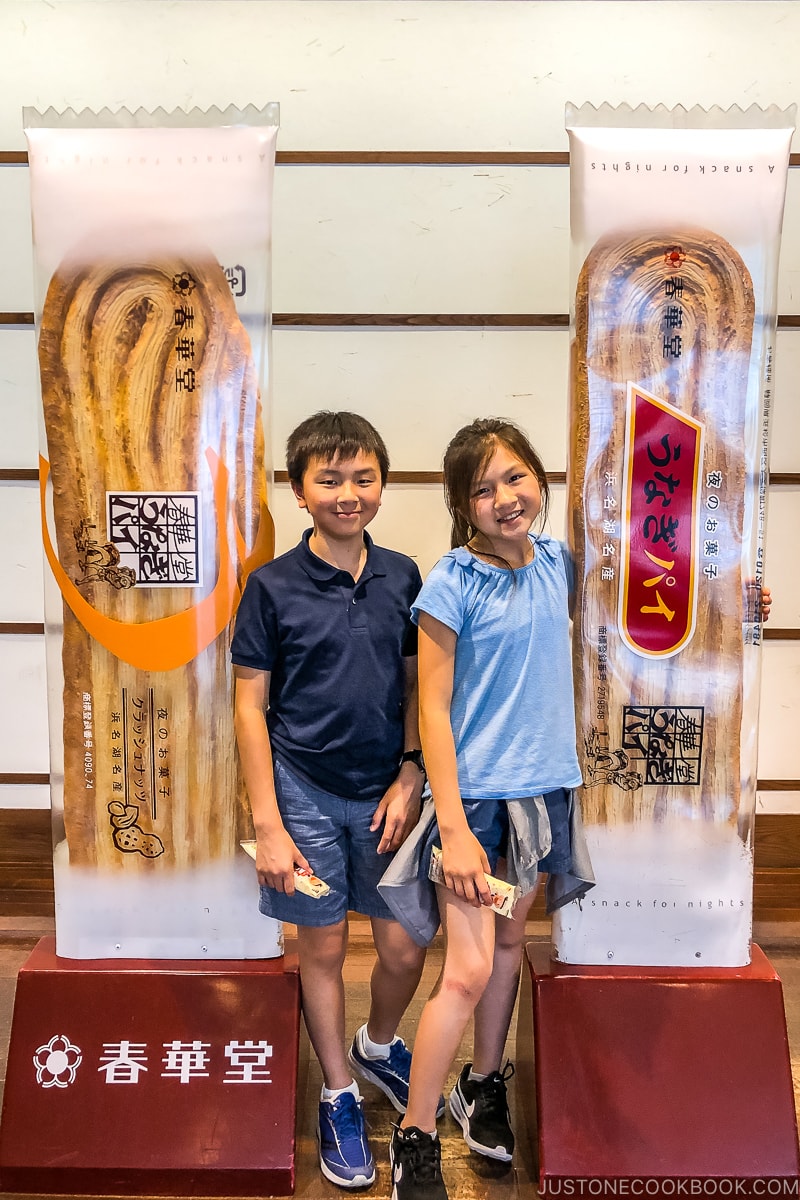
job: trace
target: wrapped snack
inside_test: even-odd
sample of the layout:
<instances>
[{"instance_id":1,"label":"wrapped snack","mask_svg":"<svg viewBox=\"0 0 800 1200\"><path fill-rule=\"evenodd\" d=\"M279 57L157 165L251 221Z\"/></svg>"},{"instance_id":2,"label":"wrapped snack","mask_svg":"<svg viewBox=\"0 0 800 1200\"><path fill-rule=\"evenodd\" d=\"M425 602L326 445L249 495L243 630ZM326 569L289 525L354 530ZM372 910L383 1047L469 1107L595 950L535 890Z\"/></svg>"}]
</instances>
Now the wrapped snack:
<instances>
[{"instance_id":1,"label":"wrapped snack","mask_svg":"<svg viewBox=\"0 0 800 1200\"><path fill-rule=\"evenodd\" d=\"M43 414L40 472L43 538L47 563L45 604L58 954L68 957L267 957L280 952L279 930L262 919L252 901L253 878L236 849L253 831L235 748L231 698L230 628L248 573L272 556L272 523L266 499L269 452L264 426L268 381L270 220L277 105L262 110L47 113L26 110L35 248L36 317Z\"/></svg>"},{"instance_id":2,"label":"wrapped snack","mask_svg":"<svg viewBox=\"0 0 800 1200\"><path fill-rule=\"evenodd\" d=\"M571 156L572 309L568 539L575 570L573 657L578 750L584 784L578 795L597 886L584 905L568 905L553 919L554 955L563 962L735 967L749 961L761 629L756 598L763 582L769 418L772 401L778 250L794 111L584 107L568 109Z\"/></svg>"},{"instance_id":3,"label":"wrapped snack","mask_svg":"<svg viewBox=\"0 0 800 1200\"><path fill-rule=\"evenodd\" d=\"M492 900L492 906L498 915L509 918L513 917L513 909L519 894L518 888L504 880L485 874L485 879L491 890ZM439 847L433 846L429 872L429 879L436 884L446 885L442 866L442 852Z\"/></svg>"},{"instance_id":4,"label":"wrapped snack","mask_svg":"<svg viewBox=\"0 0 800 1200\"><path fill-rule=\"evenodd\" d=\"M296 890L315 899L320 898L330 893L330 886L314 874L297 865L294 872ZM252 840L239 842L241 846L254 861L256 857L256 842Z\"/></svg>"},{"instance_id":5,"label":"wrapped snack","mask_svg":"<svg viewBox=\"0 0 800 1200\"><path fill-rule=\"evenodd\" d=\"M330 893L330 888L328 884L312 873L304 870L300 867L296 865L294 874L295 876L295 889L315 899L318 899Z\"/></svg>"}]
</instances>

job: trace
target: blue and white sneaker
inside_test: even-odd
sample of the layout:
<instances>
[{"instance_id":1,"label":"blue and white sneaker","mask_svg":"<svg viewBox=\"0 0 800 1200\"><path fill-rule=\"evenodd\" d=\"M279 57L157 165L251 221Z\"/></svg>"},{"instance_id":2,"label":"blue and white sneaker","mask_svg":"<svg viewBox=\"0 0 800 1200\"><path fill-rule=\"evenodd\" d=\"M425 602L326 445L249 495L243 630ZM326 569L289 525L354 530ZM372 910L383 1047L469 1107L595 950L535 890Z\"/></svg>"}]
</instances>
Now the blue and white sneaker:
<instances>
[{"instance_id":1,"label":"blue and white sneaker","mask_svg":"<svg viewBox=\"0 0 800 1200\"><path fill-rule=\"evenodd\" d=\"M342 1187L353 1188L367 1187L374 1182L376 1175L375 1163L367 1139L362 1103L352 1092L346 1091L330 1101L321 1100L319 1106L318 1134L320 1167L323 1174L330 1181Z\"/></svg>"},{"instance_id":2,"label":"blue and white sneaker","mask_svg":"<svg viewBox=\"0 0 800 1200\"><path fill-rule=\"evenodd\" d=\"M357 1030L348 1054L348 1063L364 1079L373 1084L386 1095L396 1110L401 1113L406 1112L408 1102L411 1061L411 1053L401 1037L395 1037L391 1043L389 1055L384 1058L369 1058L364 1051L363 1042L367 1030L366 1023ZM445 1110L444 1096L440 1096L436 1116L441 1117Z\"/></svg>"}]
</instances>

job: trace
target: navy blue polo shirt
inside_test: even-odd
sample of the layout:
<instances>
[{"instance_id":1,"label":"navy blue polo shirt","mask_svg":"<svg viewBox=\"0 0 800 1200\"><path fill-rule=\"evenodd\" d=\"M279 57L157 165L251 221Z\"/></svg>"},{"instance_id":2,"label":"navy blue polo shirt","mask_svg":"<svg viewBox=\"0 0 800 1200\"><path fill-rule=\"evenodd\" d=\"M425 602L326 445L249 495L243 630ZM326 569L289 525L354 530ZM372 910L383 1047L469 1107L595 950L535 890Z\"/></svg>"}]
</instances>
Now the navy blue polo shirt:
<instances>
[{"instance_id":1,"label":"navy blue polo shirt","mask_svg":"<svg viewBox=\"0 0 800 1200\"><path fill-rule=\"evenodd\" d=\"M271 672L267 723L273 750L297 773L324 790L349 799L379 799L397 774L404 745L404 657L417 655L416 630L409 611L423 583L416 564L407 556L376 546L366 532L367 561L357 583L350 574L323 561L308 548L309 529L295 548L250 574L237 614L231 650L233 664Z\"/></svg>"}]
</instances>

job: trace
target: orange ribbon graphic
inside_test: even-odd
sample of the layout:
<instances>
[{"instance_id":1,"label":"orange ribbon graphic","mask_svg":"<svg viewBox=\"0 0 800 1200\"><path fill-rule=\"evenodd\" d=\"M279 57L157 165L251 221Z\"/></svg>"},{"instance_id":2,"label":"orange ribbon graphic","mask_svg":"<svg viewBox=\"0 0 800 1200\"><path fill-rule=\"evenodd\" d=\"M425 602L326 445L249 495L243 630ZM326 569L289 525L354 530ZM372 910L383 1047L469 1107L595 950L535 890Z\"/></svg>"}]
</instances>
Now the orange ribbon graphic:
<instances>
[{"instance_id":1,"label":"orange ribbon graphic","mask_svg":"<svg viewBox=\"0 0 800 1200\"><path fill-rule=\"evenodd\" d=\"M45 502L49 463L40 456L40 494L43 537L46 556L65 601L79 622L96 641L118 658L137 669L150 672L164 672L184 666L206 649L229 624L240 597L235 564L231 557L227 531L227 497L229 472L217 454L209 448L206 457L212 477L220 562L219 573L214 589L198 604L182 612L147 622L129 623L100 614L84 597L63 569L51 541L47 523Z\"/></svg>"},{"instance_id":2,"label":"orange ribbon graphic","mask_svg":"<svg viewBox=\"0 0 800 1200\"><path fill-rule=\"evenodd\" d=\"M275 536L274 524L264 496L259 499L259 522L252 550L248 554L248 549L238 524L235 528L236 549L241 565L241 577L240 588L243 593L248 576L251 572L272 559L274 554Z\"/></svg>"}]
</instances>

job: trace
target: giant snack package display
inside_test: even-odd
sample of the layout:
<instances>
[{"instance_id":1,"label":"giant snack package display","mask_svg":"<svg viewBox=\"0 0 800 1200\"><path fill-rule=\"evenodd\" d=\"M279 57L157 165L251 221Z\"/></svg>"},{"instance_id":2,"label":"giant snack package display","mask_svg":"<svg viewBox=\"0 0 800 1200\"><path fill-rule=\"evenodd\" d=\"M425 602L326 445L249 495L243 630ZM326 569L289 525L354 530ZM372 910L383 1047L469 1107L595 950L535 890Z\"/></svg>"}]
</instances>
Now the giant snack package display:
<instances>
[{"instance_id":1,"label":"giant snack package display","mask_svg":"<svg viewBox=\"0 0 800 1200\"><path fill-rule=\"evenodd\" d=\"M277 105L262 110L45 113L25 109L33 214L38 352L44 415L40 472L46 567L46 624L58 954L79 958L264 958L281 953L281 926L257 914L257 879L239 841L252 833L234 742L229 630L247 573L272 554L272 529L267 503L264 410L267 395L270 312L270 235Z\"/></svg>"},{"instance_id":2,"label":"giant snack package display","mask_svg":"<svg viewBox=\"0 0 800 1200\"><path fill-rule=\"evenodd\" d=\"M752 919L752 875L761 637L760 611L776 322L777 266L794 111L584 107L567 109L571 162L572 309L568 535L576 573L573 642L578 741L584 783L579 796L597 883L590 896L561 910L554 923L554 955L567 963L731 967L749 962Z\"/></svg>"}]
</instances>

